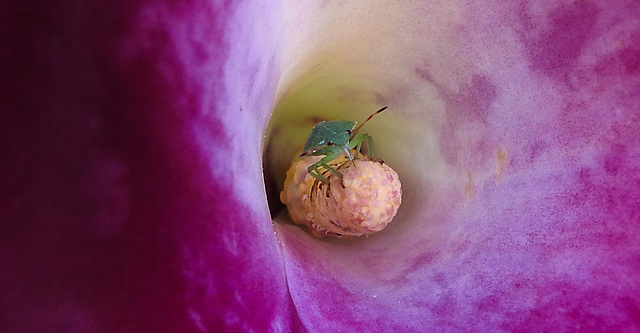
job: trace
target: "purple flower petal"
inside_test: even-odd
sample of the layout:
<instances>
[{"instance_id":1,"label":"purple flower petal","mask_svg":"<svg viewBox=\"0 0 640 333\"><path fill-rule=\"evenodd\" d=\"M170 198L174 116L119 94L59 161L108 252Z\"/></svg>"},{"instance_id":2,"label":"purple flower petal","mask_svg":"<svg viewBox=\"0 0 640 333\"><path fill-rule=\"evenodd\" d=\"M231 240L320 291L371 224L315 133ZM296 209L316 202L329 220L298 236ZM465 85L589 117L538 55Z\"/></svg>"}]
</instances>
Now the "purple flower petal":
<instances>
[{"instance_id":1,"label":"purple flower petal","mask_svg":"<svg viewBox=\"0 0 640 333\"><path fill-rule=\"evenodd\" d=\"M458 3L320 1L316 4L193 1L177 3L143 1L75 2L8 1L0 5L0 171L3 176L0 186L0 331L284 331L634 331L640 329L640 190L640 64L640 9L634 0L612 4L542 2ZM319 241L291 225L271 222L264 193L261 163L262 136L276 97L314 68L336 70L364 91L341 90L344 102L368 94L394 109L396 119L378 141L403 182L404 204L397 219L382 234L352 241Z\"/></svg>"},{"instance_id":2,"label":"purple flower petal","mask_svg":"<svg viewBox=\"0 0 640 333\"><path fill-rule=\"evenodd\" d=\"M640 24L636 17L640 7L632 2L604 5L588 2L568 3L485 2L460 5L432 4L382 7L368 13L352 3L329 5L319 16L333 24L318 38L331 44L324 46L347 67L368 64L366 73L379 80L379 94L391 111L408 119L404 127L389 134L376 135L377 144L388 145L385 159L400 172L404 195L400 214L382 234L353 241L314 241L293 226L277 225L285 250L286 271L293 299L304 326L315 332L360 331L634 331L640 329L640 176ZM380 56L352 46L366 47L373 40ZM349 51L360 55L356 62L348 59ZM362 78L362 87L371 84Z\"/></svg>"},{"instance_id":3,"label":"purple flower petal","mask_svg":"<svg viewBox=\"0 0 640 333\"><path fill-rule=\"evenodd\" d=\"M275 70L272 59L276 45L250 30L253 25L269 27L267 20L278 8L203 2L114 1L100 2L67 1L63 2L15 1L3 4L0 13L2 49L0 53L2 119L1 123L2 155L0 270L0 332L48 331L192 332L222 329L237 331L285 331L297 323L265 198L260 165L260 141L275 86ZM260 10L251 22L243 19L254 10Z\"/></svg>"}]
</instances>

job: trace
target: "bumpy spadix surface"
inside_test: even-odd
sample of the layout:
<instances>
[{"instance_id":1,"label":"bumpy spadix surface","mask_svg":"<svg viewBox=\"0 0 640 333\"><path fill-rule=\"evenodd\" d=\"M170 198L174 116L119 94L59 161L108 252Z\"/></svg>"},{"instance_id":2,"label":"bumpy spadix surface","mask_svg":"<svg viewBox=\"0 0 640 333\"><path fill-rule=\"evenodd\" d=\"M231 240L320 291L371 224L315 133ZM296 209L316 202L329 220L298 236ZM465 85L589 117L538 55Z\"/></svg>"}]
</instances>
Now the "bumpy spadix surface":
<instances>
[{"instance_id":1,"label":"bumpy spadix surface","mask_svg":"<svg viewBox=\"0 0 640 333\"><path fill-rule=\"evenodd\" d=\"M327 237L354 238L381 231L393 220L400 206L402 194L400 181L396 172L380 160L372 160L361 154L351 161L344 153L337 161L331 162L332 167L342 175L339 177L321 168L328 182L324 183L308 174L307 168L322 158L318 156L307 156L293 161L287 173L283 190L280 194L280 201L287 206L288 215L293 222L307 227L313 235L320 238Z\"/></svg>"},{"instance_id":2,"label":"bumpy spadix surface","mask_svg":"<svg viewBox=\"0 0 640 333\"><path fill-rule=\"evenodd\" d=\"M636 1L233 1L66 1L4 1L0 6L0 220L0 331L127 331L131 332L270 331L350 332L355 331L433 332L480 331L640 331L640 93L640 4ZM295 226L271 222L262 190L261 157L262 136L275 103L295 98L295 84L312 76L320 98L308 104L334 103L344 110L372 110L387 104L395 120L376 130L376 149L403 178L403 207L384 233L347 242L316 240ZM331 118L362 120L359 114L335 115Z\"/></svg>"}]
</instances>

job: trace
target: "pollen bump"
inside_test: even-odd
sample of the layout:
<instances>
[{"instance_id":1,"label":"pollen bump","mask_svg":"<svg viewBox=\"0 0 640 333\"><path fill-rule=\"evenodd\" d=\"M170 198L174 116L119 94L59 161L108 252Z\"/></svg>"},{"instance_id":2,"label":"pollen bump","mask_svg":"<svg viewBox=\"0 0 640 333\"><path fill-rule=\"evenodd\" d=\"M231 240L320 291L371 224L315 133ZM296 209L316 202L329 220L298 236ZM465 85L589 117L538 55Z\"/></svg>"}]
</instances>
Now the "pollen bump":
<instances>
[{"instance_id":1,"label":"pollen bump","mask_svg":"<svg viewBox=\"0 0 640 333\"><path fill-rule=\"evenodd\" d=\"M324 187L322 182L307 173L307 167L317 161L320 157L310 156L295 160L287 172L284 188L280 195L280 199L287 207L291 218L295 223L307 226L315 237L327 237L350 238L368 235L383 230L391 221L397 213L401 203L401 185L397 173L379 159L370 159L362 155L357 160L352 161L342 159L333 166L342 174L342 178L336 176L327 171L325 175L329 181L329 185Z\"/></svg>"}]
</instances>

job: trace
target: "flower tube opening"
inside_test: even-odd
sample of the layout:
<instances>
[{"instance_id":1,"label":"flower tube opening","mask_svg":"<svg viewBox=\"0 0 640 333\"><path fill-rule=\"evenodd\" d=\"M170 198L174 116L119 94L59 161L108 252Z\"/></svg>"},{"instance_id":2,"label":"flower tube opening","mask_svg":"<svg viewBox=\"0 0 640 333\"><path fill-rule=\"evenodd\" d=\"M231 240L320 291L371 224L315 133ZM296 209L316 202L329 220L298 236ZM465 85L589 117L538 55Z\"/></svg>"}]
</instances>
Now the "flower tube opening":
<instances>
[{"instance_id":1,"label":"flower tube opening","mask_svg":"<svg viewBox=\"0 0 640 333\"><path fill-rule=\"evenodd\" d=\"M297 159L312 127L321 121L348 120L360 124L370 115L388 102L395 100L393 96L386 96L384 92L390 90L385 84L384 75L378 76L367 68L352 68L349 76L344 76L345 66L337 63L333 66L326 64L319 66L288 88L281 88L280 96L267 130L263 156L264 174L267 194L272 217L281 222L291 223L278 196L283 188L286 172L292 161ZM386 111L373 118L359 132L371 134L375 151L375 155L397 171L401 179L406 176L410 183L413 176L420 178L422 173L418 168L429 167L425 164L411 165L402 161L413 157L412 150L427 142L412 141L407 133L407 123L403 118L410 114L399 102L397 107L392 103ZM424 191L417 191L415 185L409 184L407 202L412 202L411 196ZM413 184L425 184L422 180Z\"/></svg>"}]
</instances>

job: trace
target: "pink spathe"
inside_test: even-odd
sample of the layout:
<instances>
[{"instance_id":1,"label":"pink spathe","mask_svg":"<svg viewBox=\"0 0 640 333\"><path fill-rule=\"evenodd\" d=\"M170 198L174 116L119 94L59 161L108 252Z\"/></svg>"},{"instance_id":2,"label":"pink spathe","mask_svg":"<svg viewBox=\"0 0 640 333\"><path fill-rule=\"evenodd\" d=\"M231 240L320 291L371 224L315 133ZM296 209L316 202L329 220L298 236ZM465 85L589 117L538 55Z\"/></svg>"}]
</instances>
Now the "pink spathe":
<instances>
[{"instance_id":1,"label":"pink spathe","mask_svg":"<svg viewBox=\"0 0 640 333\"><path fill-rule=\"evenodd\" d=\"M457 2L391 1L325 1L298 3L287 1L129 1L69 2L7 1L0 5L0 174L0 331L116 331L143 332L258 331L287 332L640 331L640 60L640 6L635 0L610 3L558 1ZM263 134L276 100L300 77L327 64L336 64L359 80L405 126L380 140L381 153L395 151L395 159L381 156L398 171L403 182L403 206L388 230L367 239L319 241L292 225L271 222L264 191L261 158Z\"/></svg>"}]
</instances>

